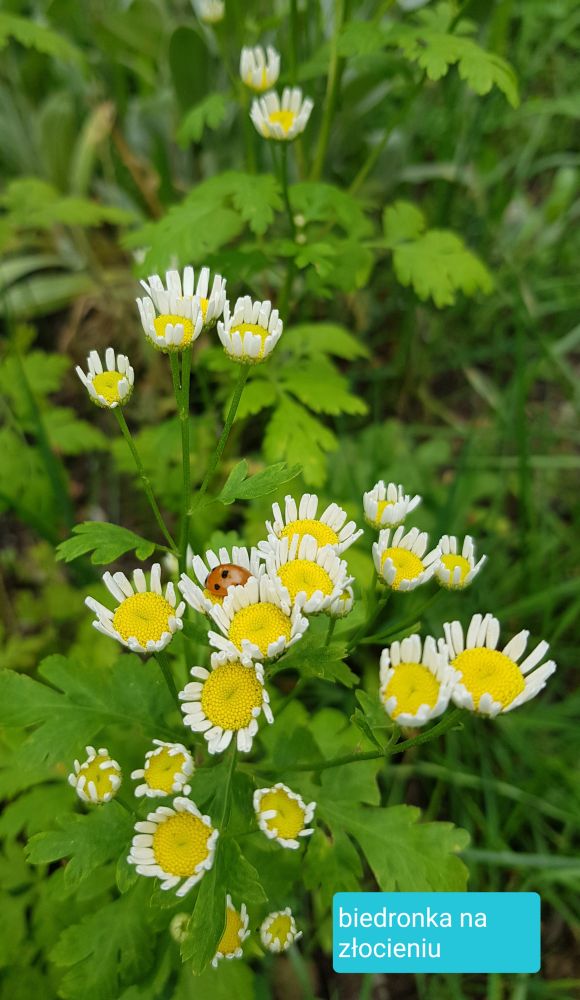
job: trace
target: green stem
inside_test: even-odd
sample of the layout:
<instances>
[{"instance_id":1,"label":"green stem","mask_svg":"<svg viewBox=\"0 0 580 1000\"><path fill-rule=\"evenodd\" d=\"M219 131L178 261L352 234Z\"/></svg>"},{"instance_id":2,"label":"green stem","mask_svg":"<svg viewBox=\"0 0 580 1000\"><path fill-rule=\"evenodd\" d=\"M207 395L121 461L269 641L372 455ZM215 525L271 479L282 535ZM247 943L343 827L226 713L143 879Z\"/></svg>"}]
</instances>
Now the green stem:
<instances>
[{"instance_id":1,"label":"green stem","mask_svg":"<svg viewBox=\"0 0 580 1000\"><path fill-rule=\"evenodd\" d=\"M289 58L289 70L290 80L292 84L296 84L297 65L298 59L297 55L299 46L298 38L299 36L298 13L298 5L297 0L290 0L290 35Z\"/></svg>"},{"instance_id":2,"label":"green stem","mask_svg":"<svg viewBox=\"0 0 580 1000\"><path fill-rule=\"evenodd\" d=\"M155 653L155 658L159 665L169 691L172 697L175 702L181 718L181 703L179 697L178 690L173 675L168 657L164 650Z\"/></svg>"},{"instance_id":3,"label":"green stem","mask_svg":"<svg viewBox=\"0 0 580 1000\"><path fill-rule=\"evenodd\" d=\"M250 364L243 364L241 368L227 415L224 427L213 456L210 462L203 481L189 511L190 517L205 494L218 466L229 437L230 433L250 370Z\"/></svg>"},{"instance_id":4,"label":"green stem","mask_svg":"<svg viewBox=\"0 0 580 1000\"><path fill-rule=\"evenodd\" d=\"M392 592L389 588L384 595L379 600L370 616L355 632L349 643L349 654L355 649L362 635L368 632L374 625L381 613L385 608L390 598Z\"/></svg>"},{"instance_id":5,"label":"green stem","mask_svg":"<svg viewBox=\"0 0 580 1000\"><path fill-rule=\"evenodd\" d=\"M288 171L288 143L284 141L281 145L280 170L284 201L293 240L295 239L296 233L295 223L289 196Z\"/></svg>"},{"instance_id":6,"label":"green stem","mask_svg":"<svg viewBox=\"0 0 580 1000\"><path fill-rule=\"evenodd\" d=\"M353 195L356 194L368 175L374 168L386 146L394 130L406 117L409 111L411 104L422 88L424 80L424 73L410 92L404 105L396 116L390 127L386 130L382 138L378 144L371 149L367 158L356 175L349 189L349 194Z\"/></svg>"},{"instance_id":7,"label":"green stem","mask_svg":"<svg viewBox=\"0 0 580 1000\"><path fill-rule=\"evenodd\" d=\"M326 637L325 645L327 646L330 644L334 631L336 624L336 618L331 617L329 621L328 629Z\"/></svg>"},{"instance_id":8,"label":"green stem","mask_svg":"<svg viewBox=\"0 0 580 1000\"><path fill-rule=\"evenodd\" d=\"M398 755L414 747L426 743L448 731L454 726L460 717L462 709L456 708L434 726L425 732L380 751L372 751L356 754L348 754L325 761L291 765L283 770L290 771L320 771L357 762L384 758L385 759Z\"/></svg>"},{"instance_id":9,"label":"green stem","mask_svg":"<svg viewBox=\"0 0 580 1000\"><path fill-rule=\"evenodd\" d=\"M179 568L181 573L186 570L191 512L190 434L190 414L189 409L190 379L192 356L191 348L182 353L181 390L179 401L179 412L181 431L183 475L182 503L180 537L180 545Z\"/></svg>"},{"instance_id":10,"label":"green stem","mask_svg":"<svg viewBox=\"0 0 580 1000\"><path fill-rule=\"evenodd\" d=\"M126 441L134 460L142 483L143 489L147 498L157 523L172 552L177 552L177 546L166 526L162 515L156 500L148 477L146 473L120 405L113 410L121 431Z\"/></svg>"},{"instance_id":11,"label":"green stem","mask_svg":"<svg viewBox=\"0 0 580 1000\"><path fill-rule=\"evenodd\" d=\"M338 47L338 39L345 16L345 0L335 0L335 19L333 35L331 43L331 53L328 74L323 118L319 133L319 139L315 157L311 172L311 180L319 180L323 169L330 136L332 120L337 100L342 72L342 60L339 60Z\"/></svg>"}]
</instances>

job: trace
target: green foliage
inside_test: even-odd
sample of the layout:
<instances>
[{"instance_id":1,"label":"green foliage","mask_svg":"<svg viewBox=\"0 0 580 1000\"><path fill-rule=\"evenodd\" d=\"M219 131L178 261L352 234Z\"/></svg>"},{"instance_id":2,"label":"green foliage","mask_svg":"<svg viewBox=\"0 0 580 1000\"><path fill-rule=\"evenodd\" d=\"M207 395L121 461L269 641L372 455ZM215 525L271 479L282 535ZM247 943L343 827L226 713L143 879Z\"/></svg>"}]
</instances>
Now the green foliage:
<instances>
[{"instance_id":1,"label":"green foliage","mask_svg":"<svg viewBox=\"0 0 580 1000\"><path fill-rule=\"evenodd\" d=\"M402 285L411 286L422 301L432 298L438 308L454 305L457 290L471 297L479 291L489 295L493 288L493 279L485 266L473 252L469 250L458 235L448 230L428 229L424 214L415 206L403 200L385 208L383 220L386 246L393 252L393 262L396 275Z\"/></svg>"},{"instance_id":2,"label":"green foliage","mask_svg":"<svg viewBox=\"0 0 580 1000\"><path fill-rule=\"evenodd\" d=\"M130 530L114 524L91 521L76 525L73 530L73 536L60 544L57 549L57 558L69 562L91 552L91 562L97 565L105 565L113 562L126 553L134 552L138 560L146 560L155 550L155 543L142 538Z\"/></svg>"},{"instance_id":3,"label":"green foliage","mask_svg":"<svg viewBox=\"0 0 580 1000\"><path fill-rule=\"evenodd\" d=\"M220 126L226 115L228 104L226 97L220 93L213 93L203 98L199 103L189 110L179 127L177 134L177 138L180 145L185 148L191 142L199 142L203 135L205 128L216 129Z\"/></svg>"},{"instance_id":4,"label":"green foliage","mask_svg":"<svg viewBox=\"0 0 580 1000\"><path fill-rule=\"evenodd\" d=\"M297 477L301 471L300 464L290 467L283 462L274 465L248 476L248 464L246 460L242 460L233 468L217 498L222 503L228 505L238 500L252 500L271 494Z\"/></svg>"},{"instance_id":5,"label":"green foliage","mask_svg":"<svg viewBox=\"0 0 580 1000\"><path fill-rule=\"evenodd\" d=\"M269 422L264 439L264 451L268 460L275 461L283 458L291 464L301 464L305 481L313 486L321 485L325 477L325 458L327 452L336 450L338 443L335 434L311 415L306 408L287 397L283 397L277 407Z\"/></svg>"},{"instance_id":6,"label":"green foliage","mask_svg":"<svg viewBox=\"0 0 580 1000\"><path fill-rule=\"evenodd\" d=\"M28 177L12 181L0 197L0 206L6 214L0 218L3 225L14 229L45 230L60 225L90 227L99 226L105 223L121 225L126 224L132 220L133 214L116 206L102 205L89 199L73 196L63 196L49 183L33 177Z\"/></svg>"},{"instance_id":7,"label":"green foliage","mask_svg":"<svg viewBox=\"0 0 580 1000\"><path fill-rule=\"evenodd\" d=\"M84 57L80 50L67 39L45 25L26 18L7 13L0 13L0 49L5 47L12 38L22 46L33 49L84 70L86 65Z\"/></svg>"},{"instance_id":8,"label":"green foliage","mask_svg":"<svg viewBox=\"0 0 580 1000\"><path fill-rule=\"evenodd\" d=\"M98 873L107 862L115 860L126 850L133 831L131 817L115 802L110 808L99 809L87 814L68 817L59 823L60 828L54 831L38 833L28 842L27 857L32 864L45 864L66 858L70 859L64 869L65 884L73 890L94 873Z\"/></svg>"}]
</instances>

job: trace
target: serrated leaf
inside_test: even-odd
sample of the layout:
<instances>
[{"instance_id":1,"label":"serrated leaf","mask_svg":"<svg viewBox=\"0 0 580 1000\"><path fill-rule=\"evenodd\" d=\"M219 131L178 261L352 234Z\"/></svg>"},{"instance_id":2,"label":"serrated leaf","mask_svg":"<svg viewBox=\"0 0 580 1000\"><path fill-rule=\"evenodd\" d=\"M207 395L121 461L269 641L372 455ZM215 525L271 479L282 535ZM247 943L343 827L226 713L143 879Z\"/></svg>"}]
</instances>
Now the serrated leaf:
<instances>
[{"instance_id":1,"label":"serrated leaf","mask_svg":"<svg viewBox=\"0 0 580 1000\"><path fill-rule=\"evenodd\" d=\"M333 415L348 414L364 414L368 411L365 402L349 391L347 380L326 359L318 358L293 365L285 364L281 372L281 377L284 388L289 391L301 402L315 412Z\"/></svg>"},{"instance_id":2,"label":"serrated leaf","mask_svg":"<svg viewBox=\"0 0 580 1000\"><path fill-rule=\"evenodd\" d=\"M133 829L133 823L129 814L115 803L109 808L96 809L85 815L72 815L59 822L59 829L37 834L30 839L27 848L27 859L32 864L45 864L66 858L70 859L64 869L65 884L74 888L106 863L117 859L121 853L127 853Z\"/></svg>"},{"instance_id":3,"label":"serrated leaf","mask_svg":"<svg viewBox=\"0 0 580 1000\"><path fill-rule=\"evenodd\" d=\"M332 431L309 414L303 406L286 396L282 398L269 421L264 440L264 452L269 461L286 459L289 464L302 464L304 481L310 485L321 485L324 481L326 470L326 453L335 450L339 445Z\"/></svg>"},{"instance_id":4,"label":"serrated leaf","mask_svg":"<svg viewBox=\"0 0 580 1000\"><path fill-rule=\"evenodd\" d=\"M127 224L134 220L134 214L120 207L103 205L89 199L71 195L63 196L51 184L36 177L24 177L10 182L0 197L0 205L7 211L7 219L11 226L32 229L48 229L57 224L89 227L93 227L108 223L120 225Z\"/></svg>"},{"instance_id":5,"label":"serrated leaf","mask_svg":"<svg viewBox=\"0 0 580 1000\"><path fill-rule=\"evenodd\" d=\"M467 846L469 839L467 832L448 823L432 822L426 823L420 822L420 809L405 805L386 808L370 808L346 801L339 801L323 792L319 798L319 811L331 828L342 830L355 839L365 855L382 891L465 891L469 871L456 854Z\"/></svg>"},{"instance_id":6,"label":"serrated leaf","mask_svg":"<svg viewBox=\"0 0 580 1000\"><path fill-rule=\"evenodd\" d=\"M272 174L245 174L239 173L232 176L232 187L231 192L234 206L239 212L241 216L248 224L252 232L259 235L263 234L273 221L275 212L282 210L283 204L279 182Z\"/></svg>"},{"instance_id":7,"label":"serrated leaf","mask_svg":"<svg viewBox=\"0 0 580 1000\"><path fill-rule=\"evenodd\" d=\"M386 245L393 250L393 265L398 279L403 286L411 286L422 301L432 298L438 308L454 305L458 290L471 297L479 291L488 295L493 288L493 278L481 260L467 248L459 235L448 230L426 229L423 215L415 206L400 201L384 209L384 228Z\"/></svg>"},{"instance_id":8,"label":"serrated leaf","mask_svg":"<svg viewBox=\"0 0 580 1000\"><path fill-rule=\"evenodd\" d=\"M242 459L232 470L217 499L226 505L238 500L245 500L256 499L274 492L280 487L297 477L301 473L301 468L298 464L290 467L285 462L281 462L264 469L251 476L247 476L248 466L246 461Z\"/></svg>"},{"instance_id":9,"label":"serrated leaf","mask_svg":"<svg viewBox=\"0 0 580 1000\"><path fill-rule=\"evenodd\" d=\"M85 421L78 418L72 409L61 407L52 407L43 415L44 423L50 442L54 449L66 455L76 455L93 451L106 450L109 444L109 440L99 428Z\"/></svg>"},{"instance_id":10,"label":"serrated leaf","mask_svg":"<svg viewBox=\"0 0 580 1000\"><path fill-rule=\"evenodd\" d=\"M233 840L226 840L222 846L223 877L234 905L238 906L243 902L254 904L259 904L267 901L267 896L261 884L258 870L245 858L238 844Z\"/></svg>"},{"instance_id":11,"label":"serrated leaf","mask_svg":"<svg viewBox=\"0 0 580 1000\"><path fill-rule=\"evenodd\" d=\"M238 407L237 414L237 419L240 420L256 414L262 410L273 405L277 399L278 393L275 384L264 379L255 377L246 386ZM286 344L287 330L284 335Z\"/></svg>"},{"instance_id":12,"label":"serrated leaf","mask_svg":"<svg viewBox=\"0 0 580 1000\"><path fill-rule=\"evenodd\" d=\"M57 548L57 559L69 562L91 552L91 563L98 565L110 564L127 552L135 552L137 559L142 560L149 558L155 549L155 543L145 539L126 528L106 522L84 522L73 527L73 536L60 544Z\"/></svg>"},{"instance_id":13,"label":"serrated leaf","mask_svg":"<svg viewBox=\"0 0 580 1000\"><path fill-rule=\"evenodd\" d=\"M199 142L206 127L214 130L218 128L225 118L228 102L225 95L221 93L213 93L208 95L188 112L181 123L177 132L177 141L185 149L190 142Z\"/></svg>"},{"instance_id":14,"label":"serrated leaf","mask_svg":"<svg viewBox=\"0 0 580 1000\"><path fill-rule=\"evenodd\" d=\"M47 26L34 21L29 17L20 17L7 13L0 13L0 49L6 46L11 37L24 47L31 48L82 69L86 66L85 59L81 51L59 33Z\"/></svg>"},{"instance_id":15,"label":"serrated leaf","mask_svg":"<svg viewBox=\"0 0 580 1000\"><path fill-rule=\"evenodd\" d=\"M358 684L359 680L344 661L348 651L344 644L336 642L322 645L319 638L308 631L303 638L289 650L279 662L279 669L296 669L301 676L311 676L330 681L337 681L348 687Z\"/></svg>"},{"instance_id":16,"label":"serrated leaf","mask_svg":"<svg viewBox=\"0 0 580 1000\"><path fill-rule=\"evenodd\" d=\"M303 323L288 328L284 333L284 348L292 350L294 354L316 357L329 355L347 360L353 360L369 357L369 352L362 340L356 337L343 327L333 323ZM250 383L249 388L256 383Z\"/></svg>"}]
</instances>

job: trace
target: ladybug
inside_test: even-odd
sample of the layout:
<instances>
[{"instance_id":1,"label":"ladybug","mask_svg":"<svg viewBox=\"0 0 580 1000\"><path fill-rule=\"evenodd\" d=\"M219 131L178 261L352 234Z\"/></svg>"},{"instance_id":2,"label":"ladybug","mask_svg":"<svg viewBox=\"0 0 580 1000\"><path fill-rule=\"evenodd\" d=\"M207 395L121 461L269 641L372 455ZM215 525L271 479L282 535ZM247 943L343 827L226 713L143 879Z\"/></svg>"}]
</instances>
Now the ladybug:
<instances>
[{"instance_id":1,"label":"ladybug","mask_svg":"<svg viewBox=\"0 0 580 1000\"><path fill-rule=\"evenodd\" d=\"M243 567L235 564L220 564L211 571L206 580L206 589L213 595L221 598L226 596L230 587L238 585L244 585L251 577L251 573Z\"/></svg>"}]
</instances>

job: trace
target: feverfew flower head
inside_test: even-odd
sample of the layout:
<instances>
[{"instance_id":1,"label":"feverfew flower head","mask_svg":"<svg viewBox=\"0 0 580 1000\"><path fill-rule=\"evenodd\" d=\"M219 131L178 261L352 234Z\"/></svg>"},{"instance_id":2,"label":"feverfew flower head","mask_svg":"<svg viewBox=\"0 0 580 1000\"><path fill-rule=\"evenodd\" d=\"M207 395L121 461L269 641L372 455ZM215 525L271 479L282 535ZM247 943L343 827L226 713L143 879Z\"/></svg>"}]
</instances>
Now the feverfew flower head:
<instances>
[{"instance_id":1,"label":"feverfew flower head","mask_svg":"<svg viewBox=\"0 0 580 1000\"><path fill-rule=\"evenodd\" d=\"M254 792L253 803L259 827L269 839L273 839L284 848L297 849L300 845L298 838L309 836L315 831L309 826L314 816L316 801L305 804L301 796L282 783L277 783L274 787L258 789Z\"/></svg>"},{"instance_id":2,"label":"feverfew flower head","mask_svg":"<svg viewBox=\"0 0 580 1000\"><path fill-rule=\"evenodd\" d=\"M352 588L349 584L340 595L337 596L325 610L326 616L337 619L346 617L351 612L354 605L354 593Z\"/></svg>"},{"instance_id":3,"label":"feverfew flower head","mask_svg":"<svg viewBox=\"0 0 580 1000\"><path fill-rule=\"evenodd\" d=\"M146 821L137 821L128 861L136 866L137 874L149 877L156 877L162 880L161 888L166 891L180 886L175 895L180 897L185 896L213 865L216 842L220 833L212 826L210 817L202 814L192 800L182 797L178 797L173 800L172 808L163 806L148 814Z\"/></svg>"},{"instance_id":4,"label":"feverfew flower head","mask_svg":"<svg viewBox=\"0 0 580 1000\"><path fill-rule=\"evenodd\" d=\"M266 527L269 533L268 541L259 543L259 548L265 556L272 549L276 539L287 537L310 535L315 539L319 546L332 545L339 555L355 542L363 533L362 529L357 529L355 521L347 521L347 513L335 503L331 503L320 515L317 514L318 506L318 496L314 494L304 494L297 503L292 496L286 495L283 515L279 503L273 503L273 522L266 521Z\"/></svg>"},{"instance_id":5,"label":"feverfew flower head","mask_svg":"<svg viewBox=\"0 0 580 1000\"><path fill-rule=\"evenodd\" d=\"M547 660L539 666L550 646L544 640L522 661L529 635L527 630L521 631L509 641L502 651L498 650L500 631L499 621L490 614L477 614L472 617L465 636L459 620L444 624L444 629L452 666L459 675L453 689L452 698L457 706L494 718L499 713L509 712L535 697L545 686L547 679L557 670L554 660Z\"/></svg>"},{"instance_id":6,"label":"feverfew flower head","mask_svg":"<svg viewBox=\"0 0 580 1000\"><path fill-rule=\"evenodd\" d=\"M254 660L275 659L303 636L308 626L308 621L301 613L299 602L292 605L288 592L281 587L278 581L264 575L258 580L252 577L246 585L232 588L221 606L214 605L210 614L222 634L210 631L208 637L210 645L235 657L240 653Z\"/></svg>"},{"instance_id":7,"label":"feverfew flower head","mask_svg":"<svg viewBox=\"0 0 580 1000\"><path fill-rule=\"evenodd\" d=\"M253 48L245 46L242 50L240 60L240 76L244 84L249 88L259 93L271 88L276 84L280 71L280 55L272 46L268 46L265 51L261 45Z\"/></svg>"},{"instance_id":8,"label":"feverfew flower head","mask_svg":"<svg viewBox=\"0 0 580 1000\"><path fill-rule=\"evenodd\" d=\"M148 751L146 755L144 767L133 771L131 775L132 779L145 779L135 790L135 796L162 797L174 793L188 795L191 790L188 781L194 770L193 758L187 748L178 743L168 743L154 738L155 749Z\"/></svg>"},{"instance_id":9,"label":"feverfew flower head","mask_svg":"<svg viewBox=\"0 0 580 1000\"><path fill-rule=\"evenodd\" d=\"M143 570L138 568L133 571L133 585L123 572L112 573L106 572L103 576L103 581L111 594L118 603L113 611L91 597L86 598L85 603L97 616L93 624L97 630L123 644L133 651L141 653L153 653L164 649L170 642L174 633L182 628L182 617L185 607L184 601L177 605L174 585L169 581L163 595L161 585L161 564L155 564L151 567L149 588Z\"/></svg>"},{"instance_id":10,"label":"feverfew flower head","mask_svg":"<svg viewBox=\"0 0 580 1000\"><path fill-rule=\"evenodd\" d=\"M477 563L475 559L475 549L473 539L469 536L465 537L459 554L459 542L455 536L443 535L439 542L441 553L440 559L435 568L435 577L440 584L447 589L463 589L469 586L486 561L487 556L483 555Z\"/></svg>"},{"instance_id":11,"label":"feverfew flower head","mask_svg":"<svg viewBox=\"0 0 580 1000\"><path fill-rule=\"evenodd\" d=\"M250 116L257 131L265 138L280 141L289 141L294 139L304 131L308 122L314 103L310 98L303 98L302 91L299 87L285 87L281 97L275 92L271 92L259 98L254 99L251 107Z\"/></svg>"},{"instance_id":12,"label":"feverfew flower head","mask_svg":"<svg viewBox=\"0 0 580 1000\"><path fill-rule=\"evenodd\" d=\"M96 750L91 746L86 747L87 758L84 762L74 761L74 772L68 775L68 783L75 788L78 795L81 800L88 803L99 803L106 802L114 797L121 783L121 769L118 763L110 757L109 752L106 748L100 748Z\"/></svg>"},{"instance_id":13,"label":"feverfew flower head","mask_svg":"<svg viewBox=\"0 0 580 1000\"><path fill-rule=\"evenodd\" d=\"M203 23L211 25L221 22L224 18L225 14L225 4L224 0L196 0L196 7L198 16Z\"/></svg>"},{"instance_id":14,"label":"feverfew flower head","mask_svg":"<svg viewBox=\"0 0 580 1000\"><path fill-rule=\"evenodd\" d=\"M375 567L380 580L394 590L409 591L431 579L440 556L440 549L436 547L427 554L428 534L414 527L406 533L404 527L400 526L393 532L389 529L381 530L378 542L373 544L372 550Z\"/></svg>"},{"instance_id":15,"label":"feverfew flower head","mask_svg":"<svg viewBox=\"0 0 580 1000\"><path fill-rule=\"evenodd\" d=\"M86 374L78 365L76 369L77 375L86 388L92 401L100 407L113 409L120 405L125 405L129 400L133 390L134 380L134 372L127 357L121 354L115 355L113 348L109 347L105 353L105 369L98 353L95 349L89 353L87 360L87 370Z\"/></svg>"},{"instance_id":16,"label":"feverfew flower head","mask_svg":"<svg viewBox=\"0 0 580 1000\"><path fill-rule=\"evenodd\" d=\"M377 529L395 527L403 523L407 515L413 511L421 502L421 498L418 494L412 497L404 493L403 486L390 482L386 484L381 479L371 491L363 493L363 503L365 519L370 526Z\"/></svg>"},{"instance_id":17,"label":"feverfew flower head","mask_svg":"<svg viewBox=\"0 0 580 1000\"><path fill-rule=\"evenodd\" d=\"M238 751L249 752L258 729L258 718L262 713L269 724L273 722L268 693L265 689L263 666L247 657L220 651L211 655L211 671L195 665L190 671L195 680L187 684L179 696L183 703L184 724L195 732L202 732L208 744L208 749L211 754L223 752L235 737Z\"/></svg>"},{"instance_id":18,"label":"feverfew flower head","mask_svg":"<svg viewBox=\"0 0 580 1000\"><path fill-rule=\"evenodd\" d=\"M218 322L217 331L225 352L235 362L245 364L257 364L263 362L273 351L283 332L283 324L277 309L273 309L270 301L253 301L249 295L237 300L232 314L228 302L225 303L223 321Z\"/></svg>"},{"instance_id":19,"label":"feverfew flower head","mask_svg":"<svg viewBox=\"0 0 580 1000\"><path fill-rule=\"evenodd\" d=\"M229 893L226 898L226 925L218 946L216 953L212 961L212 966L216 968L220 960L225 958L230 960L242 957L242 944L249 935L249 919L246 906L243 902L239 910L235 908Z\"/></svg>"},{"instance_id":20,"label":"feverfew flower head","mask_svg":"<svg viewBox=\"0 0 580 1000\"><path fill-rule=\"evenodd\" d=\"M198 583L183 572L178 586L182 595L190 606L200 613L209 614L214 604L222 604L231 587L245 584L252 577L258 578L264 573L264 566L259 551L255 548L248 549L240 546L234 546L230 549L222 547L216 552L212 550L207 550L204 557L188 554L188 563L192 568Z\"/></svg>"},{"instance_id":21,"label":"feverfew flower head","mask_svg":"<svg viewBox=\"0 0 580 1000\"><path fill-rule=\"evenodd\" d=\"M295 921L290 908L286 906L284 910L270 913L263 922L260 929L261 941L265 948L274 953L284 952L302 936L302 931L297 930Z\"/></svg>"},{"instance_id":22,"label":"feverfew flower head","mask_svg":"<svg viewBox=\"0 0 580 1000\"><path fill-rule=\"evenodd\" d=\"M382 651L380 662L380 699L388 715L400 725L406 727L420 727L430 720L439 717L447 708L457 674L449 663L447 648L443 641L428 637L422 643L419 635L412 635L402 640L394 642Z\"/></svg>"},{"instance_id":23,"label":"feverfew flower head","mask_svg":"<svg viewBox=\"0 0 580 1000\"><path fill-rule=\"evenodd\" d=\"M313 536L296 534L291 537L286 536L278 540L266 555L266 567L270 576L276 577L288 592L293 603L298 601L304 614L315 614L326 610L341 594L353 578L348 576L347 563L339 557L332 545L320 546Z\"/></svg>"},{"instance_id":24,"label":"feverfew flower head","mask_svg":"<svg viewBox=\"0 0 580 1000\"><path fill-rule=\"evenodd\" d=\"M210 272L208 267L201 268L196 287L193 267L185 267L182 277L176 269L166 272L166 285L158 275L149 276L148 281L141 281L147 295L137 300L142 325L147 337L156 348L165 352L185 350L198 338L203 330L212 327L222 314L226 296L226 280L215 274L210 292Z\"/></svg>"}]
</instances>

